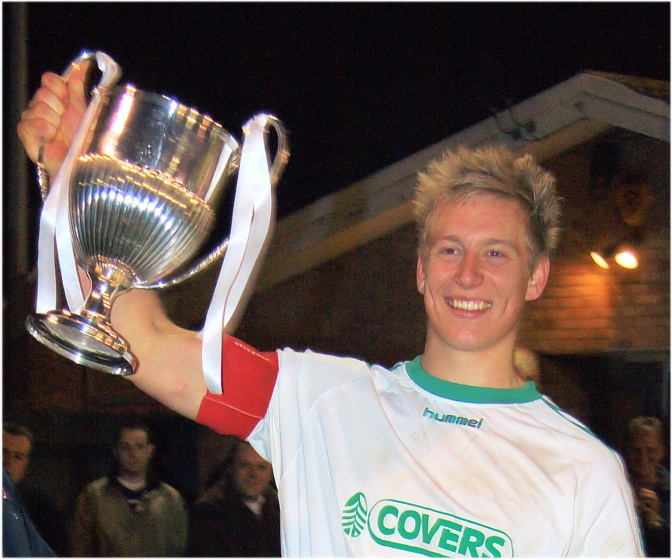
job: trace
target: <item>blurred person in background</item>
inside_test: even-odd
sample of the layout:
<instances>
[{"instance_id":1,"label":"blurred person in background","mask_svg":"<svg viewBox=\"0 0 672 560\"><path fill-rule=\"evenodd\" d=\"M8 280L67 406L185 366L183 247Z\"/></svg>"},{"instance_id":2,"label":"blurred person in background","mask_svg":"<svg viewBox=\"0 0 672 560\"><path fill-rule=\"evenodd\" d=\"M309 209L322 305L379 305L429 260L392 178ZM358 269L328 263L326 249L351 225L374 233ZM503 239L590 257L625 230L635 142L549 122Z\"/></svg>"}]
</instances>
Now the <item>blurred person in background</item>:
<instances>
[{"instance_id":1,"label":"blurred person in background","mask_svg":"<svg viewBox=\"0 0 672 560\"><path fill-rule=\"evenodd\" d=\"M18 496L13 482L5 467L3 467L3 526L2 539L3 557L52 557L56 555L37 531Z\"/></svg>"},{"instance_id":2,"label":"blurred person in background","mask_svg":"<svg viewBox=\"0 0 672 560\"><path fill-rule=\"evenodd\" d=\"M663 463L667 450L661 421L657 418L640 416L632 419L628 426L628 449L627 458L631 482L635 498L635 503L640 522L646 555L650 557L670 557L670 473Z\"/></svg>"},{"instance_id":3,"label":"blurred person in background","mask_svg":"<svg viewBox=\"0 0 672 560\"><path fill-rule=\"evenodd\" d=\"M34 437L32 432L26 427L14 422L3 422L3 464L14 485L16 494L40 534L54 552L60 556L68 556L68 539L64 514L47 495L30 484L27 480L33 447Z\"/></svg>"},{"instance_id":4,"label":"blurred person in background","mask_svg":"<svg viewBox=\"0 0 672 560\"><path fill-rule=\"evenodd\" d=\"M186 546L187 532L187 516L185 503L178 491L158 478L151 468L151 462L155 452L152 429L142 421L132 421L125 424L119 429L114 450L115 464L111 475L102 477L90 483L78 497L72 532L72 550L74 556L108 556L173 557L183 555Z\"/></svg>"},{"instance_id":5,"label":"blurred person in background","mask_svg":"<svg viewBox=\"0 0 672 560\"><path fill-rule=\"evenodd\" d=\"M227 458L213 470L207 489L192 507L189 544L187 551L187 556L204 557L277 557L281 555L280 544L280 513L277 492L273 485L272 465L260 457L248 442L235 439Z\"/></svg>"}]
</instances>

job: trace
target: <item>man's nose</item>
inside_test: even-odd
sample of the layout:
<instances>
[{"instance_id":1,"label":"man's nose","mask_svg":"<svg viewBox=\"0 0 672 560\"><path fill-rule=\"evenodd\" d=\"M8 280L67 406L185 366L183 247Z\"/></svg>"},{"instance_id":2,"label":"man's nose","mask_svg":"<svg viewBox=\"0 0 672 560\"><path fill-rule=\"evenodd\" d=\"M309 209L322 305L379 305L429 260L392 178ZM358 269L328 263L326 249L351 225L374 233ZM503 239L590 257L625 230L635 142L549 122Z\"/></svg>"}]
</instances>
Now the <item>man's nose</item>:
<instances>
[{"instance_id":1,"label":"man's nose","mask_svg":"<svg viewBox=\"0 0 672 560\"><path fill-rule=\"evenodd\" d=\"M465 251L465 252L460 262L457 275L457 282L465 288L479 286L483 280L482 267L480 256L470 251Z\"/></svg>"}]
</instances>

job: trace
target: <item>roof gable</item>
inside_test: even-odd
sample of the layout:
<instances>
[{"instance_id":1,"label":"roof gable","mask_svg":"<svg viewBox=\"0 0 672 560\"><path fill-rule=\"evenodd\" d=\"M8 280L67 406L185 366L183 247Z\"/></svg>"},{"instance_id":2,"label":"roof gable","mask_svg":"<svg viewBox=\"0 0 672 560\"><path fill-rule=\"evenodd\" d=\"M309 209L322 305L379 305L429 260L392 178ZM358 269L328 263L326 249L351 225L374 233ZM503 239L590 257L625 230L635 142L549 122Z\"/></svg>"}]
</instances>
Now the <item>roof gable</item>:
<instances>
[{"instance_id":1,"label":"roof gable","mask_svg":"<svg viewBox=\"0 0 672 560\"><path fill-rule=\"evenodd\" d=\"M627 130L669 142L669 82L598 72L583 72L553 87L393 164L340 191L327 196L285 218L277 224L274 240L259 278L258 288L262 290L383 236L413 221L411 200L418 172L448 149L461 145L475 146L486 143L504 144L514 150L525 151L541 161L559 154L615 127Z\"/></svg>"}]
</instances>

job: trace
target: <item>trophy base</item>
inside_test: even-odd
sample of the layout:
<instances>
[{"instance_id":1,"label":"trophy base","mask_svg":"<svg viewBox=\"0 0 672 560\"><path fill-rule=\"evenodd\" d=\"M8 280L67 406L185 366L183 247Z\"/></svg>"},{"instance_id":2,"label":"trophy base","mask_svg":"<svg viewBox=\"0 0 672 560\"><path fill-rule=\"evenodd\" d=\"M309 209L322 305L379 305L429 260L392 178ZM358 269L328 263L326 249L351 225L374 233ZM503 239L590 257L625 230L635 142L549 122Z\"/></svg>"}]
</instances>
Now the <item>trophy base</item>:
<instances>
[{"instance_id":1,"label":"trophy base","mask_svg":"<svg viewBox=\"0 0 672 560\"><path fill-rule=\"evenodd\" d=\"M105 330L100 325L89 319L78 315L73 315L65 311L53 311L48 313L29 316L26 322L26 328L37 340L60 355L67 358L76 363L110 374L125 376L133 374L137 366L135 358L128 352L126 342L111 329Z\"/></svg>"}]
</instances>

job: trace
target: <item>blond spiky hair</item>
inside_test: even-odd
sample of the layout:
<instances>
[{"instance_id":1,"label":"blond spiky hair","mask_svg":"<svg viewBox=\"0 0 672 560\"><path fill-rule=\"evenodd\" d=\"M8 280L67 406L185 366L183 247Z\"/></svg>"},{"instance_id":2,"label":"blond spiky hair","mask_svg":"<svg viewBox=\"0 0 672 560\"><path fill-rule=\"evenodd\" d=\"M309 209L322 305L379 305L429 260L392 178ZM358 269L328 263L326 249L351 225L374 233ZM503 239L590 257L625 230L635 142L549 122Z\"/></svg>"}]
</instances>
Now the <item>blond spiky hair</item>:
<instances>
[{"instance_id":1,"label":"blond spiky hair","mask_svg":"<svg viewBox=\"0 0 672 560\"><path fill-rule=\"evenodd\" d=\"M549 254L555 249L559 235L560 200L556 192L555 178L536 163L530 155L518 156L507 148L498 146L489 146L476 149L461 147L454 151L449 151L429 165L425 173L420 171L414 197L414 210L420 236L419 245L421 254L427 243L427 222L432 212L441 201L467 197L477 192L486 191L518 200L530 216L528 242L534 261L540 254Z\"/></svg>"}]
</instances>

